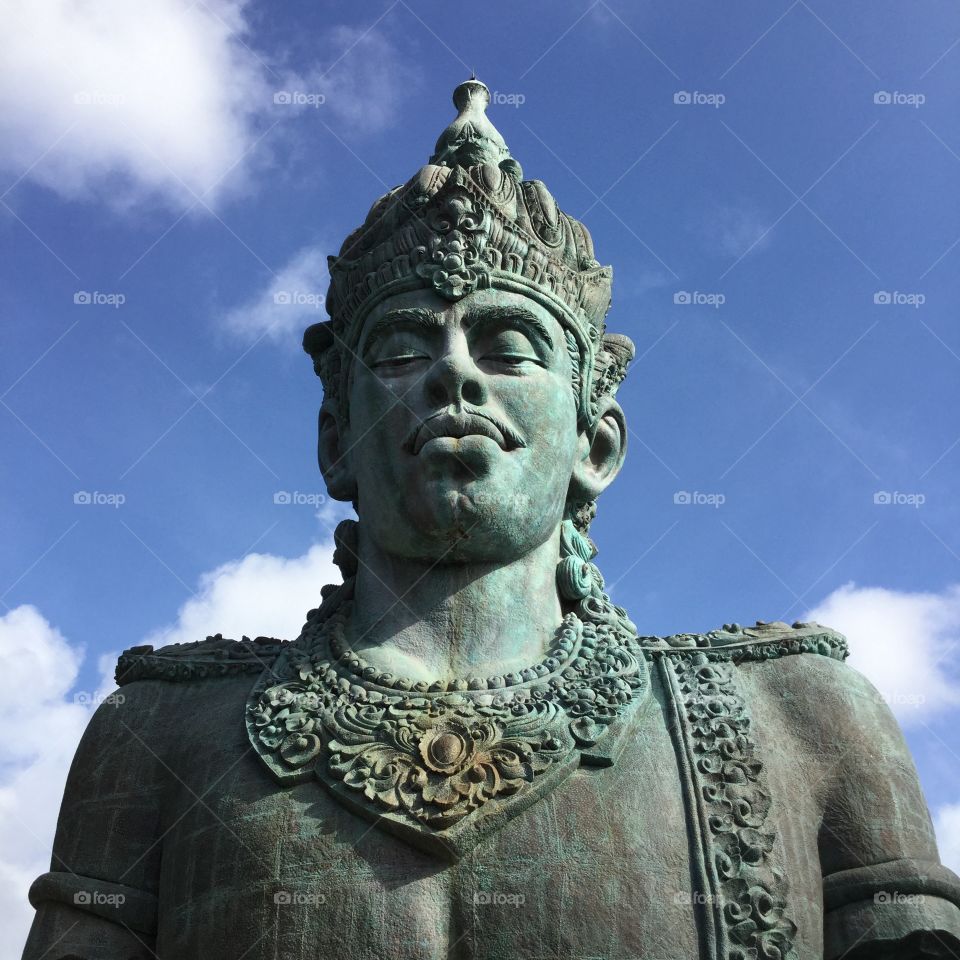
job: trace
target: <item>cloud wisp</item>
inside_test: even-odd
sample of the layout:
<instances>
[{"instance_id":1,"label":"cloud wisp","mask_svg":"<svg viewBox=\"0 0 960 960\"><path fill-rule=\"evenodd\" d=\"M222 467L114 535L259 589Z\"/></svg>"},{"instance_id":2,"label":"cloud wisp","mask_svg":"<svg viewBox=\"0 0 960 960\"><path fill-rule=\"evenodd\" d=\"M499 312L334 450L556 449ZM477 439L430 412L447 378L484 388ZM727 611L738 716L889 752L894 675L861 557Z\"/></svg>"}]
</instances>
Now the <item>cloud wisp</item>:
<instances>
[{"instance_id":1,"label":"cloud wisp","mask_svg":"<svg viewBox=\"0 0 960 960\"><path fill-rule=\"evenodd\" d=\"M10 0L0 6L0 173L14 186L24 180L48 188L67 200L103 202L121 211L158 203L203 213L255 187L258 174L310 135L330 131L342 142L342 134L373 133L397 122L398 104L416 85L417 70L398 50L396 36L385 31L333 25L320 38L321 52L309 63L287 65L284 50L257 51L247 15L248 0L137 0L101 0L93 6L81 0ZM311 113L318 122L307 126ZM277 126L279 139L269 136Z\"/></svg>"},{"instance_id":2,"label":"cloud wisp","mask_svg":"<svg viewBox=\"0 0 960 960\"><path fill-rule=\"evenodd\" d=\"M77 691L76 686L85 655L84 648L71 642L33 606L23 605L0 617L0 672L10 690L30 693L30 723L23 723L23 696L5 697L0 709L7 730L17 730L16 735L5 737L0 749L0 925L18 957L34 915L26 894L34 878L49 869L51 847L68 768L81 736L95 708L112 697L116 653L99 657L97 690ZM197 595L181 607L174 622L143 639L156 645L200 640L218 632L230 637L267 635L291 638L298 636L307 609L320 603L320 587L341 578L332 561L332 543L315 543L303 556L290 558L269 554L251 554L223 565L201 577Z\"/></svg>"},{"instance_id":3,"label":"cloud wisp","mask_svg":"<svg viewBox=\"0 0 960 960\"><path fill-rule=\"evenodd\" d=\"M934 714L960 705L960 679L952 669L960 650L960 586L951 587L940 593L904 592L877 587L858 587L850 582L836 590L802 618L833 627L846 635L850 643L850 665L866 675L877 688L900 722L906 726L924 721Z\"/></svg>"}]
</instances>

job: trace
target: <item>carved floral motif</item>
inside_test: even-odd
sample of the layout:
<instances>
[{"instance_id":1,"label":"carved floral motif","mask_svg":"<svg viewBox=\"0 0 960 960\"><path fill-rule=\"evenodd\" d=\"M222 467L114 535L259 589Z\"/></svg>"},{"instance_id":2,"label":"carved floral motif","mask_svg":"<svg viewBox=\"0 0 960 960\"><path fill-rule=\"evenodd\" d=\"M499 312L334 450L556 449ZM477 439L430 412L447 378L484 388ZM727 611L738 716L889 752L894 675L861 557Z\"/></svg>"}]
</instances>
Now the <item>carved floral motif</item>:
<instances>
[{"instance_id":1,"label":"carved floral motif","mask_svg":"<svg viewBox=\"0 0 960 960\"><path fill-rule=\"evenodd\" d=\"M711 660L705 651L667 657L681 700L679 705L685 737L692 750L692 799L700 808L707 826L702 853L709 890L707 902L721 904L720 920L729 943L728 960L797 960L794 945L796 926L786 915L785 882L773 863L776 841L770 817L771 797L763 781L763 766L752 739L750 717L736 685L734 665Z\"/></svg>"},{"instance_id":2,"label":"carved floral motif","mask_svg":"<svg viewBox=\"0 0 960 960\"><path fill-rule=\"evenodd\" d=\"M622 712L646 692L649 684L647 663L636 647L635 638L616 609L601 594L565 617L550 655L536 669L496 679L493 687L480 678L442 690L398 689L396 677L379 683L377 674L347 650L342 637L349 614L348 601L325 617L314 616L302 636L253 694L248 711L251 740L280 782L292 782L310 773L343 786L375 811L399 814L428 830L446 830L493 800L502 801L528 791L536 779L570 761L576 750L591 747Z\"/></svg>"},{"instance_id":3,"label":"carved floral motif","mask_svg":"<svg viewBox=\"0 0 960 960\"><path fill-rule=\"evenodd\" d=\"M417 266L417 274L430 281L437 292L449 299L457 299L488 283L490 267L481 259L487 242L490 224L490 212L473 201L469 195L457 193L447 197L439 207L430 208L426 216L426 222L431 232L427 247L417 248L426 259Z\"/></svg>"}]
</instances>

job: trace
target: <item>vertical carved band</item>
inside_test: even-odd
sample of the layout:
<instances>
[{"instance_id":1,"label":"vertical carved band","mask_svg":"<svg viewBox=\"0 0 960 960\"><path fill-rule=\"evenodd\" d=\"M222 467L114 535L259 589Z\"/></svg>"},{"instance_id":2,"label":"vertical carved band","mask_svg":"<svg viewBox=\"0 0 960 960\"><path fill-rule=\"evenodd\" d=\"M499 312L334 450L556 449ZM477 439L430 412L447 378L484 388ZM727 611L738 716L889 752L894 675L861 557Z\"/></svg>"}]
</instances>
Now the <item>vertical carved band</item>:
<instances>
[{"instance_id":1,"label":"vertical carved band","mask_svg":"<svg viewBox=\"0 0 960 960\"><path fill-rule=\"evenodd\" d=\"M693 891L695 905L702 908L703 957L713 960L797 960L794 945L796 926L786 915L786 882L772 860L777 841L769 820L771 797L763 782L763 767L752 738L750 716L735 681L736 668L732 663L712 661L705 652L658 656L661 678L670 694L674 743L685 788L691 843L692 874L701 889Z\"/></svg>"}]
</instances>

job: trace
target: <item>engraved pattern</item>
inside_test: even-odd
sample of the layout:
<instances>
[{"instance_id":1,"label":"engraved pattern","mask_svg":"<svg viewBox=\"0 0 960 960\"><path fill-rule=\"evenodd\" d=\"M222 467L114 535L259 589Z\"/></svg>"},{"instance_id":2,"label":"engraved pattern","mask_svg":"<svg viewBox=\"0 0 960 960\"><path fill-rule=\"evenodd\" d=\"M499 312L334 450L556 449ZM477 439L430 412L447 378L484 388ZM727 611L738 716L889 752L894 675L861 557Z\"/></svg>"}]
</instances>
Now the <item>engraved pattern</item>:
<instances>
[{"instance_id":1,"label":"engraved pattern","mask_svg":"<svg viewBox=\"0 0 960 960\"><path fill-rule=\"evenodd\" d=\"M193 680L247 673L260 673L274 661L288 641L265 637L258 637L252 640L246 637L238 641L218 634L197 642L169 645L156 650L150 645L129 648L119 657L115 672L115 680L119 686L143 679L159 679L171 681Z\"/></svg>"},{"instance_id":2,"label":"engraved pattern","mask_svg":"<svg viewBox=\"0 0 960 960\"><path fill-rule=\"evenodd\" d=\"M707 827L704 843L709 877L715 878L717 890L702 891L720 901L722 921L729 943L728 960L796 960L796 926L786 915L786 881L773 863L777 844L770 820L771 797L762 779L763 767L752 738L750 717L735 682L735 668L732 663L712 660L705 651L667 657L680 685L682 722L693 753L692 775L695 786L695 802L701 807Z\"/></svg>"},{"instance_id":3,"label":"engraved pattern","mask_svg":"<svg viewBox=\"0 0 960 960\"><path fill-rule=\"evenodd\" d=\"M416 268L417 274L430 281L437 292L448 299L457 299L478 288L489 285L489 266L483 261L483 251L488 239L490 224L490 212L475 204L467 194L455 194L446 198L441 206L432 208L427 212L426 221L432 233L426 247L417 247L417 252L425 258Z\"/></svg>"},{"instance_id":4,"label":"engraved pattern","mask_svg":"<svg viewBox=\"0 0 960 960\"><path fill-rule=\"evenodd\" d=\"M577 750L592 747L613 721L649 690L649 672L628 621L598 590L564 618L550 656L533 668L487 682L479 678L452 681L444 686L404 683L408 690L396 689L403 682L366 667L348 651L338 658L351 605L346 601L325 617L315 614L300 638L254 691L248 705L248 727L253 744L280 782L297 782L305 773L340 783L377 809L400 814L431 830L447 829L491 801L521 794L543 773L572 761Z\"/></svg>"}]
</instances>

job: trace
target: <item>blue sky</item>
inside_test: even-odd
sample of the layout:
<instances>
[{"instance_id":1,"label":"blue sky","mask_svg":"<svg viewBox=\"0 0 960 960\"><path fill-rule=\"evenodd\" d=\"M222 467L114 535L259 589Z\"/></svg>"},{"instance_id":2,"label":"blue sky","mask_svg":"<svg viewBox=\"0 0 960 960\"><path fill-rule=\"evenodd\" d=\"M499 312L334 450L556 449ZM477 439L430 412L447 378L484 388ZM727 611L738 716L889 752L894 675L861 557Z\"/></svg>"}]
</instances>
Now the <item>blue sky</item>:
<instances>
[{"instance_id":1,"label":"blue sky","mask_svg":"<svg viewBox=\"0 0 960 960\"><path fill-rule=\"evenodd\" d=\"M611 590L647 634L692 631L829 609L854 643L857 664L896 700L934 812L960 860L957 639L960 635L960 508L960 331L957 320L960 219L960 9L947 2L648 4L621 1L467 5L411 0L359 4L152 0L135 15L114 0L102 0L99 19L12 3L5 43L22 41L1 71L0 293L5 345L0 357L0 440L6 455L0 490L6 525L0 553L0 617L29 604L77 658L55 700L100 684L98 659L161 631L202 624L216 604L216 571L253 553L269 556L240 591L250 604L287 611L272 632L290 632L320 593L310 571L330 566L320 549L340 512L330 504L274 504L277 491L323 494L313 452L320 387L298 345L301 328L321 316L325 261L380 194L414 174L453 115L450 91L473 70L496 94L490 113L528 177L544 180L566 211L585 220L616 279L609 328L634 338L639 356L620 395L632 429L628 465L602 502L594 533ZM124 499L121 505L73 502L80 491ZM224 631L269 632L228 621ZM279 92L313 103L274 103Z\"/></svg>"}]
</instances>

